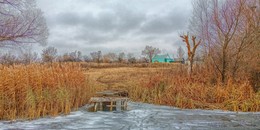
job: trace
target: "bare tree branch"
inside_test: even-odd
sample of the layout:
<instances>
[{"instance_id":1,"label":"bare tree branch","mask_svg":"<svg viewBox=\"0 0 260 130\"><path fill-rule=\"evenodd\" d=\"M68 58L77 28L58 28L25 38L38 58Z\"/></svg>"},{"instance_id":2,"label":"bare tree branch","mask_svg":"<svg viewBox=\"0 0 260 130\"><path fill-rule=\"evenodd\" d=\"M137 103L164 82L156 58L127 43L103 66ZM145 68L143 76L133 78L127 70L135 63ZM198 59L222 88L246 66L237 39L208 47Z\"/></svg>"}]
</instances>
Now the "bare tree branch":
<instances>
[{"instance_id":1,"label":"bare tree branch","mask_svg":"<svg viewBox=\"0 0 260 130\"><path fill-rule=\"evenodd\" d=\"M44 20L43 14L40 9L36 8L35 0L21 0L17 1L11 0L1 0L0 3L0 45L1 47L10 46L14 46L21 45L27 43L38 43L42 45L44 45L47 43L48 31L45 19Z\"/></svg>"}]
</instances>

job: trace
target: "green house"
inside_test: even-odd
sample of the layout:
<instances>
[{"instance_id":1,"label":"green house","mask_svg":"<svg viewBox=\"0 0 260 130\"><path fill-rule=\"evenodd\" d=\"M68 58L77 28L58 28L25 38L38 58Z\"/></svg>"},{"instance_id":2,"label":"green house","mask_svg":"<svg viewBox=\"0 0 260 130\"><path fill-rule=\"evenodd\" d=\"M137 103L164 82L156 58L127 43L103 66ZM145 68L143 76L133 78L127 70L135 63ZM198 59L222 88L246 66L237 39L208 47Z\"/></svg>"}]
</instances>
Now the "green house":
<instances>
[{"instance_id":1,"label":"green house","mask_svg":"<svg viewBox=\"0 0 260 130\"><path fill-rule=\"evenodd\" d=\"M171 57L167 54L163 55L155 55L152 59L152 63L169 63L174 62L174 59L170 58Z\"/></svg>"}]
</instances>

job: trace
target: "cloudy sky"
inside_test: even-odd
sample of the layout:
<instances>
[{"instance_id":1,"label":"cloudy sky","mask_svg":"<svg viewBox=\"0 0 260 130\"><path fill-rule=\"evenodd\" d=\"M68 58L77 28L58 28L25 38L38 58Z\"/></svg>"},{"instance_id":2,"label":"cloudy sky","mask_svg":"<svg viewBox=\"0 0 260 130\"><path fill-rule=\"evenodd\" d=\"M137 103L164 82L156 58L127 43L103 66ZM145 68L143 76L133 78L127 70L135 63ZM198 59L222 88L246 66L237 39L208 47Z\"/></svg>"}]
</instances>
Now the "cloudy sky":
<instances>
[{"instance_id":1,"label":"cloudy sky","mask_svg":"<svg viewBox=\"0 0 260 130\"><path fill-rule=\"evenodd\" d=\"M53 46L58 49L59 53L70 52L76 50L82 51L84 55L91 52L100 50L104 53L109 52L121 52L141 54L141 50L147 45L151 45L171 54L175 53L178 47L183 44L179 38L178 34L187 30L188 22L192 11L191 0L37 0L37 4L42 10L46 18L50 34L48 42L48 46Z\"/></svg>"}]
</instances>

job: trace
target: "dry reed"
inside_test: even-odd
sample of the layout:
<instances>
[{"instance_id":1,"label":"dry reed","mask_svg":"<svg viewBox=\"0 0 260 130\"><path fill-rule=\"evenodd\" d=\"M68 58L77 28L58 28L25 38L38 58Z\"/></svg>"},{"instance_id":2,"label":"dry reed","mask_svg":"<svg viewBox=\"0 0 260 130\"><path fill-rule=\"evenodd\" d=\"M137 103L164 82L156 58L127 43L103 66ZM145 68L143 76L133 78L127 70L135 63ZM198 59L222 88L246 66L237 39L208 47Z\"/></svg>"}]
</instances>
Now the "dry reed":
<instances>
[{"instance_id":1,"label":"dry reed","mask_svg":"<svg viewBox=\"0 0 260 130\"><path fill-rule=\"evenodd\" d=\"M183 70L179 68L178 70L169 70L155 74L149 76L149 78L144 78L140 79L139 84L130 89L130 95L133 100L138 101L158 104L167 105L183 108L192 109L218 109L234 111L249 111L253 112L260 111L260 92L256 93L253 89L248 80L244 80L237 82L230 80L224 85L220 83L210 81L213 79L208 74L207 70L202 71L200 70L201 73L195 73L194 78L189 78L188 74L180 71Z\"/></svg>"},{"instance_id":2,"label":"dry reed","mask_svg":"<svg viewBox=\"0 0 260 130\"><path fill-rule=\"evenodd\" d=\"M76 109L80 106L86 104L91 95L88 93L89 89L86 83L86 77L83 72L79 64L66 63L62 64L47 64L43 65L37 64L26 65L4 66L0 66L0 120L12 120L20 118L27 119L33 119L49 115L51 116L55 116L59 114L68 114L72 109Z\"/></svg>"}]
</instances>

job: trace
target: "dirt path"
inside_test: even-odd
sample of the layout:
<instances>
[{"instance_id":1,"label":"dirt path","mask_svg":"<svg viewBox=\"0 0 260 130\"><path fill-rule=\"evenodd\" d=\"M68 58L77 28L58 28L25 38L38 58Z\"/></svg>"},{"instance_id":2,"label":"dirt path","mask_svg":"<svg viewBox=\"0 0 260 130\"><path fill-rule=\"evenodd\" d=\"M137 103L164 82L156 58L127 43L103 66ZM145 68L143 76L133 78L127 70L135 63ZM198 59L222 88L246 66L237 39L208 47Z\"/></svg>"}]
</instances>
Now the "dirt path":
<instances>
[{"instance_id":1,"label":"dirt path","mask_svg":"<svg viewBox=\"0 0 260 130\"><path fill-rule=\"evenodd\" d=\"M151 75L151 73L155 73L159 71L159 69L153 68L132 68L124 67L120 68L109 68L95 69L91 69L85 72L91 82L91 86L94 86L101 89L126 89L132 85L137 83L139 82L141 77L143 77L142 78L146 76Z\"/></svg>"}]
</instances>

